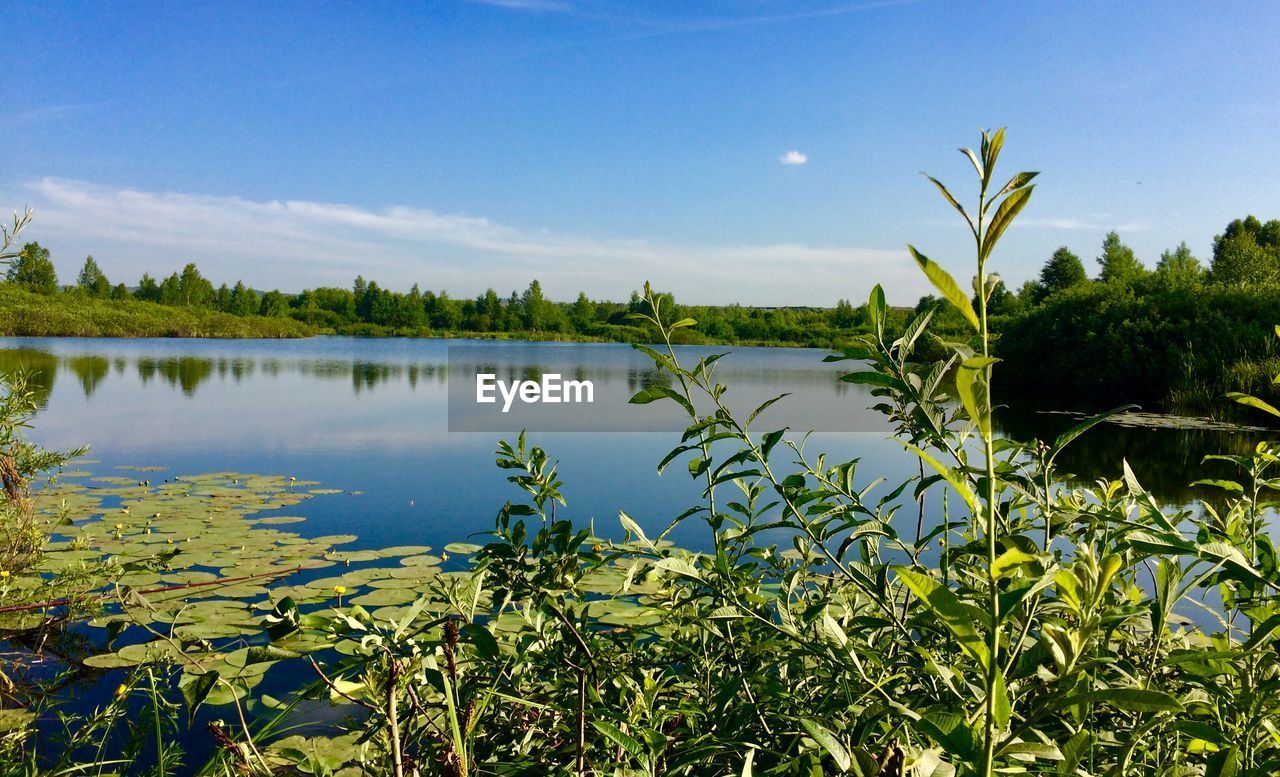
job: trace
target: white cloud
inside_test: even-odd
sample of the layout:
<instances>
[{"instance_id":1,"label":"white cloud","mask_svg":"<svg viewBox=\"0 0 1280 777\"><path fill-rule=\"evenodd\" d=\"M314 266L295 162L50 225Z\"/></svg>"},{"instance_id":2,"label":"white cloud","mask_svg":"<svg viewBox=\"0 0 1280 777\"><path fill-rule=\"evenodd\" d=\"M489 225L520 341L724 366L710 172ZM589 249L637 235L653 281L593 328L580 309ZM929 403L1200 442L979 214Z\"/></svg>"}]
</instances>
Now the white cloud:
<instances>
[{"instance_id":1,"label":"white cloud","mask_svg":"<svg viewBox=\"0 0 1280 777\"><path fill-rule=\"evenodd\" d=\"M1016 220L1012 226L1027 228L1043 228L1065 230L1082 230L1086 231L1115 230L1122 233L1147 231L1151 229L1150 225L1138 222L1130 222L1117 224L1109 220L1108 216L1098 216L1088 219L1084 219L1065 217L1024 217Z\"/></svg>"},{"instance_id":2,"label":"white cloud","mask_svg":"<svg viewBox=\"0 0 1280 777\"><path fill-rule=\"evenodd\" d=\"M561 12L570 10L569 4L555 0L470 0L479 4L495 6L511 10L526 11L540 11Z\"/></svg>"},{"instance_id":3,"label":"white cloud","mask_svg":"<svg viewBox=\"0 0 1280 777\"><path fill-rule=\"evenodd\" d=\"M482 217L404 206L373 210L345 204L304 201L255 201L236 197L123 189L64 179L46 178L28 184L23 192L0 192L0 201L30 202L36 213L26 237L50 247L61 276L73 278L85 254L92 253L112 280L134 283L143 271L164 275L193 260L216 282L242 280L254 287L293 290L324 285L348 286L357 273L397 290L414 284L470 297L490 286L505 294L537 277L552 298L571 299L581 290L596 298L621 299L648 280L690 302L772 305L831 305L837 297L864 299L873 283L882 283L894 299L913 300L927 290L903 251L784 242L768 244L682 244L644 239L587 236L505 226Z\"/></svg>"},{"instance_id":4,"label":"white cloud","mask_svg":"<svg viewBox=\"0 0 1280 777\"><path fill-rule=\"evenodd\" d=\"M803 165L807 163L808 159L807 155L796 150L789 150L778 159L783 165Z\"/></svg>"}]
</instances>

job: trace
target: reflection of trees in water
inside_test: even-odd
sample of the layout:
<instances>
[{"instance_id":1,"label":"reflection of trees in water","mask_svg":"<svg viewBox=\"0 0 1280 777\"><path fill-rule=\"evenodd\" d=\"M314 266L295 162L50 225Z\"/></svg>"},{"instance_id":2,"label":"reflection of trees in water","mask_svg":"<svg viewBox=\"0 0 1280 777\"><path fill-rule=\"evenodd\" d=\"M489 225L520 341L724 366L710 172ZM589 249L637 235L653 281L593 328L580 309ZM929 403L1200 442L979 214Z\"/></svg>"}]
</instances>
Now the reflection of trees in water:
<instances>
[{"instance_id":1,"label":"reflection of trees in water","mask_svg":"<svg viewBox=\"0 0 1280 777\"><path fill-rule=\"evenodd\" d=\"M99 356L75 356L67 359L65 365L78 377L86 397L91 397L99 384L108 374L110 370L110 364L106 358Z\"/></svg>"},{"instance_id":2,"label":"reflection of trees in water","mask_svg":"<svg viewBox=\"0 0 1280 777\"><path fill-rule=\"evenodd\" d=\"M0 373L10 373L20 371L27 373L27 386L34 396L38 408L42 409L46 406L55 382L58 365L58 358L42 350L27 348L0 349Z\"/></svg>"},{"instance_id":3,"label":"reflection of trees in water","mask_svg":"<svg viewBox=\"0 0 1280 777\"><path fill-rule=\"evenodd\" d=\"M1141 483L1161 501L1173 504L1187 504L1197 499L1216 498L1222 494L1217 489L1189 488L1189 483L1199 479L1239 477L1230 467L1220 462L1202 462L1205 456L1213 454L1245 455L1251 453L1258 442L1269 437L1266 433L1167 429L1163 428L1132 428L1102 423L1077 439L1056 459L1059 469L1074 476L1076 482L1092 485L1099 477L1113 480L1122 477L1124 460L1128 462ZM1040 439L1050 441L1079 421L1066 416L1031 412L1021 409L996 415L1000 433L1018 440Z\"/></svg>"},{"instance_id":4,"label":"reflection of trees in water","mask_svg":"<svg viewBox=\"0 0 1280 777\"><path fill-rule=\"evenodd\" d=\"M144 357L137 360L138 375L144 385L154 378L163 378L170 386L179 387L184 395L193 396L198 386L213 374L215 366L211 359L187 356L171 358L154 358Z\"/></svg>"}]
</instances>

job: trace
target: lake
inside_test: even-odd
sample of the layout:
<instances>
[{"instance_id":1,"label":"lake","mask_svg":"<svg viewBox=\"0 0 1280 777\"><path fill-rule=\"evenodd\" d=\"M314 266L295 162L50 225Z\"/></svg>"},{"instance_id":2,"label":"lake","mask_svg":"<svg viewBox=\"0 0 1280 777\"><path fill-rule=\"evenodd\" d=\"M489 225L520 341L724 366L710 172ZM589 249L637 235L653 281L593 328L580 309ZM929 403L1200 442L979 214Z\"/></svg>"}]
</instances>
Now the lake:
<instances>
[{"instance_id":1,"label":"lake","mask_svg":"<svg viewBox=\"0 0 1280 777\"><path fill-rule=\"evenodd\" d=\"M618 511L625 510L647 530L657 530L698 500L699 489L680 465L659 476L654 467L680 439L672 419L641 420L650 409L617 401L658 378L647 358L625 346L444 340L323 337L300 340L149 340L0 338L0 371L23 367L35 371L41 405L32 439L54 449L90 444L91 471L127 466L165 466L151 478L218 471L290 475L346 492L308 501L300 531L311 536L350 532L359 536L358 548L417 543L438 547L488 530L499 507L516 493L493 463L496 441L519 433L516 419L507 431L450 432L449 349L484 353L487 366L500 374L523 374L545 361L574 361L614 403L600 412L606 432L531 431L530 440L560 460L568 517L585 525L592 521L602 535L618 535ZM892 439L878 415L866 409L877 401L864 387L839 382L851 363L824 364L822 350L736 347L680 347L681 360L728 351L717 370L735 406L749 409L766 397L790 391L779 425L822 430L809 438L807 452L827 451L833 461L860 457L860 480L898 482L915 472L915 461ZM1253 443L1249 435L1103 426L1084 438L1062 463L1085 480L1118 476L1125 457L1146 485L1165 501L1186 502L1194 495L1185 485L1198 477L1197 462L1207 453L1242 450ZM1003 413L1002 430L1019 437L1055 434L1071 422L1022 409ZM678 528L670 538L692 549L707 547L706 528L696 520Z\"/></svg>"}]
</instances>

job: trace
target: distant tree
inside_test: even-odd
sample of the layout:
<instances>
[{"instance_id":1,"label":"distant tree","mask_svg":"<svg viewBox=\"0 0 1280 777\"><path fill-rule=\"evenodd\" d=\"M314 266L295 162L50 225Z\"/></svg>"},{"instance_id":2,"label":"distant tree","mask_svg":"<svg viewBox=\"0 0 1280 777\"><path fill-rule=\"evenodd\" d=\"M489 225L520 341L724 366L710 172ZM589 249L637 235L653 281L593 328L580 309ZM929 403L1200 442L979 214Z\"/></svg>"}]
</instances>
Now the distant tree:
<instances>
[{"instance_id":1,"label":"distant tree","mask_svg":"<svg viewBox=\"0 0 1280 777\"><path fill-rule=\"evenodd\" d=\"M839 329L847 329L855 327L860 321L859 310L853 306L849 300L844 297L838 300L831 317L832 326Z\"/></svg>"},{"instance_id":2,"label":"distant tree","mask_svg":"<svg viewBox=\"0 0 1280 777\"><path fill-rule=\"evenodd\" d=\"M105 298L111 294L111 285L91 254L86 259L77 279L77 286L94 297Z\"/></svg>"},{"instance_id":3,"label":"distant tree","mask_svg":"<svg viewBox=\"0 0 1280 777\"><path fill-rule=\"evenodd\" d=\"M479 331L505 331L507 327L507 316L501 299L493 288L489 288L476 299L476 318Z\"/></svg>"},{"instance_id":4,"label":"distant tree","mask_svg":"<svg viewBox=\"0 0 1280 777\"><path fill-rule=\"evenodd\" d=\"M142 276L134 293L135 298L142 301L157 302L161 302L161 293L159 284L148 273L144 273Z\"/></svg>"},{"instance_id":5,"label":"distant tree","mask_svg":"<svg viewBox=\"0 0 1280 777\"><path fill-rule=\"evenodd\" d=\"M570 308L568 315L569 320L574 330L579 333L584 333L590 330L595 322L596 307L589 299L584 292L580 292L577 298Z\"/></svg>"},{"instance_id":6,"label":"distant tree","mask_svg":"<svg viewBox=\"0 0 1280 777\"><path fill-rule=\"evenodd\" d=\"M159 288L158 301L162 304L172 306L178 306L183 304L183 300L180 287L180 278L176 272L168 276L160 283Z\"/></svg>"},{"instance_id":7,"label":"distant tree","mask_svg":"<svg viewBox=\"0 0 1280 777\"><path fill-rule=\"evenodd\" d=\"M1162 285L1173 287L1182 287L1193 286L1203 281L1204 271L1199 259L1194 256L1184 240L1177 248L1163 252L1156 265L1155 276Z\"/></svg>"},{"instance_id":8,"label":"distant tree","mask_svg":"<svg viewBox=\"0 0 1280 777\"><path fill-rule=\"evenodd\" d=\"M25 286L33 291L43 294L55 294L59 288L56 272L50 257L49 250L40 246L38 242L32 242L24 245L18 255L10 264L5 277L9 282Z\"/></svg>"},{"instance_id":9,"label":"distant tree","mask_svg":"<svg viewBox=\"0 0 1280 777\"><path fill-rule=\"evenodd\" d=\"M232 308L231 295L230 288L224 283L219 286L214 296L214 305L215 309L221 312L231 312Z\"/></svg>"},{"instance_id":10,"label":"distant tree","mask_svg":"<svg viewBox=\"0 0 1280 777\"><path fill-rule=\"evenodd\" d=\"M238 316L256 315L259 307L259 301L255 292L247 287L242 281L237 281L230 294L230 312Z\"/></svg>"},{"instance_id":11,"label":"distant tree","mask_svg":"<svg viewBox=\"0 0 1280 777\"><path fill-rule=\"evenodd\" d=\"M184 268L179 278L178 292L181 305L192 307L207 307L213 304L215 293L211 282L203 277L194 263L188 263Z\"/></svg>"},{"instance_id":12,"label":"distant tree","mask_svg":"<svg viewBox=\"0 0 1280 777\"><path fill-rule=\"evenodd\" d=\"M550 317L549 304L543 294L540 282L534 278L519 300L524 327L529 330L536 331L547 329Z\"/></svg>"},{"instance_id":13,"label":"distant tree","mask_svg":"<svg viewBox=\"0 0 1280 777\"><path fill-rule=\"evenodd\" d=\"M462 316L460 305L450 298L447 290L442 290L440 294L431 298L430 308L427 310L432 328L447 330L457 330L461 324ZM424 295L424 308L428 307L428 295Z\"/></svg>"},{"instance_id":14,"label":"distant tree","mask_svg":"<svg viewBox=\"0 0 1280 777\"><path fill-rule=\"evenodd\" d=\"M284 294L277 290L273 290L262 295L258 311L258 315L275 317L287 315L288 309L288 302Z\"/></svg>"},{"instance_id":15,"label":"distant tree","mask_svg":"<svg viewBox=\"0 0 1280 777\"><path fill-rule=\"evenodd\" d=\"M913 310L914 315L920 315L939 302L939 298L934 295L923 295L917 302Z\"/></svg>"},{"instance_id":16,"label":"distant tree","mask_svg":"<svg viewBox=\"0 0 1280 777\"><path fill-rule=\"evenodd\" d=\"M1249 216L1245 219L1236 219L1229 224L1222 235L1215 237L1212 261L1209 274L1214 282L1229 286L1243 287L1254 286L1272 286L1280 282L1280 221L1273 220L1263 224L1255 216Z\"/></svg>"},{"instance_id":17,"label":"distant tree","mask_svg":"<svg viewBox=\"0 0 1280 777\"><path fill-rule=\"evenodd\" d=\"M1029 279L1022 284L1017 293L1018 300L1023 309L1029 306L1036 304L1045 296L1043 285L1038 281Z\"/></svg>"},{"instance_id":18,"label":"distant tree","mask_svg":"<svg viewBox=\"0 0 1280 777\"><path fill-rule=\"evenodd\" d=\"M1127 285L1134 283L1146 274L1146 270L1137 259L1133 250L1122 242L1117 232L1111 231L1104 238L1101 255L1097 258L1101 269L1099 280Z\"/></svg>"},{"instance_id":19,"label":"distant tree","mask_svg":"<svg viewBox=\"0 0 1280 777\"><path fill-rule=\"evenodd\" d=\"M112 290L110 296L112 300L123 300L128 299L130 295L128 290L124 283L118 283Z\"/></svg>"},{"instance_id":20,"label":"distant tree","mask_svg":"<svg viewBox=\"0 0 1280 777\"><path fill-rule=\"evenodd\" d=\"M394 295L394 311L392 325L398 328L413 329L419 329L424 325L426 319L422 302L422 296L419 286L415 283L407 295Z\"/></svg>"},{"instance_id":21,"label":"distant tree","mask_svg":"<svg viewBox=\"0 0 1280 777\"><path fill-rule=\"evenodd\" d=\"M1039 278L1040 294L1036 301L1062 290L1087 282L1088 278L1083 264L1079 257L1069 250L1065 245L1056 250L1042 268Z\"/></svg>"}]
</instances>

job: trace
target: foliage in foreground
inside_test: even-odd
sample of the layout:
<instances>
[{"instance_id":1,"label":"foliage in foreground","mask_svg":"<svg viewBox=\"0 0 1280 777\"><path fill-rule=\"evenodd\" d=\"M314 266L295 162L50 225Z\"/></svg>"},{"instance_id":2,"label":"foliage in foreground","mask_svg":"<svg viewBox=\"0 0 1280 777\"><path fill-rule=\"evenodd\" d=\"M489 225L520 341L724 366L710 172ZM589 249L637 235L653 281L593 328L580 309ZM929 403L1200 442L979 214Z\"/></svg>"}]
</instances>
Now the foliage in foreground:
<instances>
[{"instance_id":1,"label":"foliage in foreground","mask_svg":"<svg viewBox=\"0 0 1280 777\"><path fill-rule=\"evenodd\" d=\"M703 500L670 522L704 521L713 547L706 553L683 552L623 513L624 543L605 540L568 520L555 463L524 440L499 446L498 463L522 497L501 507L488 545L447 551L474 552L467 570L446 572L415 548L393 568L361 566L378 558L310 548L340 574L284 588L246 590L215 575L203 592L115 588L119 601L98 619L118 641L92 664L136 667L121 696L143 695L159 722L177 714L161 703L173 675L191 712L226 711L210 729L220 749L202 771L220 774L529 774L1184 775L1269 775L1280 771L1277 558L1269 532L1280 455L1269 444L1227 460L1239 477L1212 483L1224 496L1181 511L1160 506L1129 468L1091 488L1067 488L1054 467L1060 453L1101 418L1089 419L1051 442L1026 444L994 438L988 299L996 287L987 265L1000 236L1030 197L1032 173L1017 174L998 191L991 184L1004 133L996 132L969 156L981 182L978 207L969 212L939 183L937 187L972 227L977 251L976 301L940 266L912 249L922 269L970 330L940 362L916 358L935 311L925 309L899 336L886 334L887 311L879 288L868 301L873 332L842 355L861 364L846 380L872 385L921 474L896 486L858 481L858 462L831 463L779 429L761 430L727 404L732 393L715 379L716 356L681 365L670 339L693 321L669 319L661 299L649 294L647 316L664 345L643 349L673 381L638 392L633 402L671 401L686 409L690 426L660 468L683 469L705 484ZM153 532L191 532L228 484L225 476L180 495L122 483L112 514L176 511L173 521L120 522L130 541L109 531L104 504L78 525L87 559L126 551L139 554L128 574L168 576L184 556L143 555ZM249 693L268 667L306 667L312 682L288 699ZM302 707L326 702L350 714L332 730L292 733ZM240 563L279 570L279 549L309 541L276 536ZM161 722L135 773L171 763ZM14 738L7 762L35 764L32 747ZM88 729L122 716L123 702L112 702ZM145 626L150 642L128 638Z\"/></svg>"}]
</instances>

